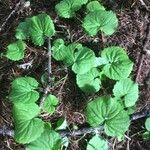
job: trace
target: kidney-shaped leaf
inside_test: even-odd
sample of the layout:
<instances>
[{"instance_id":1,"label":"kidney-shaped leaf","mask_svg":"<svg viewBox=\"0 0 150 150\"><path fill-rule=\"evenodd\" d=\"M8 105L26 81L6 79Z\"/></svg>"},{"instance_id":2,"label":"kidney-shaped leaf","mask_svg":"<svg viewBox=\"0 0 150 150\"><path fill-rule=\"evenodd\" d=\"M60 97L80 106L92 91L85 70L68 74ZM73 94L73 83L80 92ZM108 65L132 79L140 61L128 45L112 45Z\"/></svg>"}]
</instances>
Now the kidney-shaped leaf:
<instances>
[{"instance_id":1,"label":"kidney-shaped leaf","mask_svg":"<svg viewBox=\"0 0 150 150\"><path fill-rule=\"evenodd\" d=\"M107 60L108 63L104 65L103 69L102 70L105 75L111 79L118 80L127 78L131 72L133 67L133 63L132 62L128 57L128 56L123 48L115 46L111 47L109 47L104 49L101 54L101 57Z\"/></svg>"},{"instance_id":2,"label":"kidney-shaped leaf","mask_svg":"<svg viewBox=\"0 0 150 150\"><path fill-rule=\"evenodd\" d=\"M98 79L99 73L99 72L96 68L92 68L91 70L84 74L77 74L76 78L78 86L80 87L83 92L88 93L94 93L99 91L101 82L99 78Z\"/></svg>"},{"instance_id":3,"label":"kidney-shaped leaf","mask_svg":"<svg viewBox=\"0 0 150 150\"><path fill-rule=\"evenodd\" d=\"M54 35L55 31L54 25L52 19L46 14L38 14L40 15L34 16L30 19L30 25L29 32L32 40L35 45L42 46L44 43L45 37L50 37Z\"/></svg>"},{"instance_id":4,"label":"kidney-shaped leaf","mask_svg":"<svg viewBox=\"0 0 150 150\"><path fill-rule=\"evenodd\" d=\"M14 103L29 103L37 101L39 97L39 93L36 91L34 90L38 88L38 83L34 78L28 77L19 77L15 79L12 83L11 89L12 88L11 92L9 96L9 99Z\"/></svg>"},{"instance_id":5,"label":"kidney-shaped leaf","mask_svg":"<svg viewBox=\"0 0 150 150\"><path fill-rule=\"evenodd\" d=\"M83 74L87 72L92 69L95 65L95 59L96 59L95 55L93 51L86 47L83 47L77 51L74 55L74 63L72 67L72 70L77 74Z\"/></svg>"},{"instance_id":6,"label":"kidney-shaped leaf","mask_svg":"<svg viewBox=\"0 0 150 150\"><path fill-rule=\"evenodd\" d=\"M44 123L41 119L37 118L35 118L38 114L40 110L38 106L34 103L27 104L17 103L18 104L14 104L13 109L13 114L15 122L15 140L19 143L26 144L24 143L29 143L37 139L41 134L44 130Z\"/></svg>"},{"instance_id":7,"label":"kidney-shaped leaf","mask_svg":"<svg viewBox=\"0 0 150 150\"><path fill-rule=\"evenodd\" d=\"M59 134L52 130L47 126L45 126L44 132L42 134L39 138L27 145L26 150L60 150L61 142L61 138Z\"/></svg>"},{"instance_id":8,"label":"kidney-shaped leaf","mask_svg":"<svg viewBox=\"0 0 150 150\"><path fill-rule=\"evenodd\" d=\"M15 35L17 39L24 40L27 38L29 34L28 31L29 28L28 23L26 20L25 22L21 22L16 29L16 35Z\"/></svg>"},{"instance_id":9,"label":"kidney-shaped leaf","mask_svg":"<svg viewBox=\"0 0 150 150\"><path fill-rule=\"evenodd\" d=\"M83 26L85 30L89 35L93 36L97 34L97 32L101 30L102 31L107 35L110 35L114 33L118 25L118 20L115 13L111 12L113 11L97 10L99 11L94 11L89 13L84 19Z\"/></svg>"},{"instance_id":10,"label":"kidney-shaped leaf","mask_svg":"<svg viewBox=\"0 0 150 150\"><path fill-rule=\"evenodd\" d=\"M65 52L66 47L64 43L63 39L58 39L54 41L52 48L52 55L54 58L55 59L58 61L61 61L65 59L66 51Z\"/></svg>"},{"instance_id":11,"label":"kidney-shaped leaf","mask_svg":"<svg viewBox=\"0 0 150 150\"><path fill-rule=\"evenodd\" d=\"M138 84L134 83L131 79L127 78L128 79L123 79L117 82L114 87L113 92L115 97L121 99L123 99L126 107L129 107L134 106L138 98Z\"/></svg>"},{"instance_id":12,"label":"kidney-shaped leaf","mask_svg":"<svg viewBox=\"0 0 150 150\"><path fill-rule=\"evenodd\" d=\"M55 108L57 105L59 101L56 97L57 96L52 95L48 95L45 100L44 102L43 109L45 111L51 114L53 114L55 110Z\"/></svg>"},{"instance_id":13,"label":"kidney-shaped leaf","mask_svg":"<svg viewBox=\"0 0 150 150\"><path fill-rule=\"evenodd\" d=\"M98 98L88 103L86 110L86 114L87 120L91 126L95 126L94 127L104 124L104 128L107 135L112 136L122 137L127 130L129 126L130 122L128 114L123 108L120 104L116 99L113 99L109 97L98 97Z\"/></svg>"},{"instance_id":14,"label":"kidney-shaped leaf","mask_svg":"<svg viewBox=\"0 0 150 150\"><path fill-rule=\"evenodd\" d=\"M98 136L99 135L96 135L92 137L88 143L86 150L108 150L108 145L107 141L106 141Z\"/></svg>"},{"instance_id":15,"label":"kidney-shaped leaf","mask_svg":"<svg viewBox=\"0 0 150 150\"><path fill-rule=\"evenodd\" d=\"M58 15L65 18L69 18L74 16L76 11L80 9L82 5L87 3L89 1L87 0L63 0L55 6L55 9Z\"/></svg>"},{"instance_id":16,"label":"kidney-shaped leaf","mask_svg":"<svg viewBox=\"0 0 150 150\"><path fill-rule=\"evenodd\" d=\"M19 40L16 42L8 45L7 48L6 57L11 60L16 61L20 60L24 58L24 53L26 46L26 45L23 41Z\"/></svg>"}]
</instances>

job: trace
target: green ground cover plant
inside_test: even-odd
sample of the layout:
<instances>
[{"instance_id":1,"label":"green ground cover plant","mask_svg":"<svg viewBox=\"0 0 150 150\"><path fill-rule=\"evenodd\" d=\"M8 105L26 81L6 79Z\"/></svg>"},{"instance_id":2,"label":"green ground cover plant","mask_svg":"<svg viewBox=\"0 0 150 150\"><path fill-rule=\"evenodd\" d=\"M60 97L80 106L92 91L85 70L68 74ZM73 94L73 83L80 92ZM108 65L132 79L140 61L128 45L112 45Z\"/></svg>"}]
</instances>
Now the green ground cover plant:
<instances>
[{"instance_id":1,"label":"green ground cover plant","mask_svg":"<svg viewBox=\"0 0 150 150\"><path fill-rule=\"evenodd\" d=\"M68 43L61 39L57 39L51 43L53 43L50 52L56 61L62 61L66 67L74 73L76 77L76 83L81 90L86 94L94 94L101 90L104 81L110 80L114 80L115 84L112 90L112 94L101 96L88 100L85 110L86 121L90 126L95 127L102 126L104 130L105 136L102 136L96 132L87 144L87 150L107 150L109 146L107 140L110 137L115 137L121 140L123 140L125 133L128 129L130 124L130 116L134 111L130 112L129 110L136 105L138 97L138 85L131 79L130 75L133 68L133 63L128 56L124 48L117 46L110 46L100 50L97 56L94 51L80 43ZM59 99L54 95L52 93L47 95L42 105L39 104L39 100L41 96L39 89L41 85L33 77L28 76L20 77L13 80L11 84L11 91L8 98L13 105L13 114L15 130L15 141L22 144L26 144L26 150L57 150L61 149L64 143L63 142L64 137L61 137L57 131L64 122L64 119L55 129L50 123L42 120L41 113L45 112L51 115L54 113L56 108L59 103ZM76 13L81 7L86 5L86 13L81 26L89 36L93 36L103 33L106 35L110 35L114 33L118 25L118 20L116 15L113 11L108 11L97 1L88 2L87 0L82 1L80 0L63 0L54 7L58 16L68 19L72 17L75 17ZM7 58L13 61L17 61L23 59L25 55L25 52L28 41L30 41L36 46L43 46L47 39L51 39L56 33L53 21L49 15L45 14L39 14L39 15L27 18L17 26L15 37L16 37L16 41L8 45L6 55ZM147 133L149 134L149 119L147 119L146 124Z\"/></svg>"}]
</instances>

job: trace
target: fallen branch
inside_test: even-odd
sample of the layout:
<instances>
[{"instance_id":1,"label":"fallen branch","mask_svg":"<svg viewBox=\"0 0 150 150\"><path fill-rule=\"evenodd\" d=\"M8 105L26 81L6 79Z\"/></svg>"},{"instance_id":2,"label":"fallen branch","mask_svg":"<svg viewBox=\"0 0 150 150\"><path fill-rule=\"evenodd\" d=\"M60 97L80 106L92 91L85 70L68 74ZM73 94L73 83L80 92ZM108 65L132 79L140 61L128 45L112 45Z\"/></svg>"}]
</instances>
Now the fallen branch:
<instances>
[{"instance_id":1,"label":"fallen branch","mask_svg":"<svg viewBox=\"0 0 150 150\"><path fill-rule=\"evenodd\" d=\"M74 130L72 131L67 129L63 130L57 130L57 131L62 137L69 136L79 136L85 134L100 133L102 132L104 128L102 127L104 126L100 126L95 128L93 127L82 128L78 130ZM137 120L145 117L150 117L150 109L144 109L140 112L134 113L135 114L131 115L131 121ZM1 128L0 131L0 135L3 136L7 136L14 137L14 131L12 130L7 129L4 127L5 128Z\"/></svg>"}]
</instances>

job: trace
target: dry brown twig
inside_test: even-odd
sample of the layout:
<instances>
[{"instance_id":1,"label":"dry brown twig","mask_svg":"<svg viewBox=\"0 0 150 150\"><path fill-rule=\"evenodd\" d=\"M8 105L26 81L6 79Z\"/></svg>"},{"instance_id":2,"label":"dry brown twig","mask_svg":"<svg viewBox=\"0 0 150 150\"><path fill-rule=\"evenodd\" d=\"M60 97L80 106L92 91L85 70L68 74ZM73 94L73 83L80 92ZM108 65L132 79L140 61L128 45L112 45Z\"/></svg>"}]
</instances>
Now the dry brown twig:
<instances>
[{"instance_id":1,"label":"dry brown twig","mask_svg":"<svg viewBox=\"0 0 150 150\"><path fill-rule=\"evenodd\" d=\"M20 0L16 5L15 7L8 16L5 20L0 27L0 32L3 30L6 25L8 21L16 12L17 11L24 10L22 9L26 8L30 6L30 2L28 1L25 2L24 0Z\"/></svg>"}]
</instances>

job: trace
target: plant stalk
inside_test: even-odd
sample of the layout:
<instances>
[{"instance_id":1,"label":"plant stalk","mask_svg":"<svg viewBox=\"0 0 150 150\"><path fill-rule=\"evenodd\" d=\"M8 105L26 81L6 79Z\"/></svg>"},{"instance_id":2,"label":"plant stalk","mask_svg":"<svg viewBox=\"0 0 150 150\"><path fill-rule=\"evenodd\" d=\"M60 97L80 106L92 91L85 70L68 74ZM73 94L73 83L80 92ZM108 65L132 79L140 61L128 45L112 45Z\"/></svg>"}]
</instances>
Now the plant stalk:
<instances>
[{"instance_id":1,"label":"plant stalk","mask_svg":"<svg viewBox=\"0 0 150 150\"><path fill-rule=\"evenodd\" d=\"M52 66L51 59L51 40L49 36L47 39L47 44L48 58L48 67L47 65L48 69L47 68L48 76L48 81L47 85L44 90L44 93L40 101L40 109L42 109L44 102L46 98L50 91L51 85L51 81L52 69L51 64Z\"/></svg>"}]
</instances>

